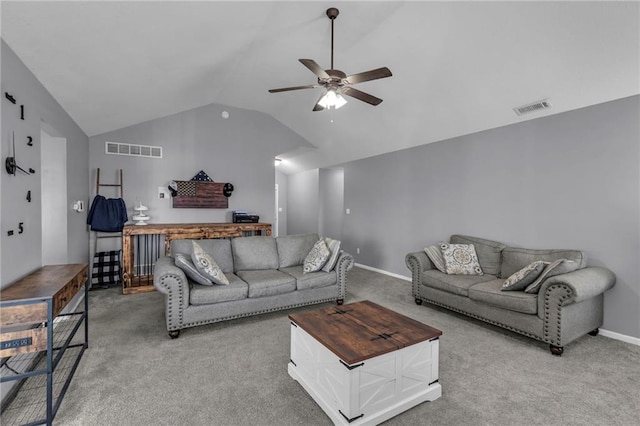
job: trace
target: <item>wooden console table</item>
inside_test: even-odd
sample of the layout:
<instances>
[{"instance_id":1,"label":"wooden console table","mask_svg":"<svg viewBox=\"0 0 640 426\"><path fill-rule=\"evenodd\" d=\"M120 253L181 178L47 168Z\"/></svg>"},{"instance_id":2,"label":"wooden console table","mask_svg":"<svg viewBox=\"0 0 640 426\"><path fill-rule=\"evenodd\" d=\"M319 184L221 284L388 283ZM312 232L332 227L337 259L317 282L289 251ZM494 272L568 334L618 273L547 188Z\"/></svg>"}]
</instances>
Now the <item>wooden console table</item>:
<instances>
[{"instance_id":1,"label":"wooden console table","mask_svg":"<svg viewBox=\"0 0 640 426\"><path fill-rule=\"evenodd\" d=\"M14 424L44 424L51 425L81 358L88 345L88 286L87 282L88 264L77 264L44 266L22 279L3 289L0 295L0 356L2 367L1 383L17 382L9 392L2 405L1 423L5 425ZM60 313L84 286L84 312ZM84 323L84 340L74 338Z\"/></svg>"},{"instance_id":2,"label":"wooden console table","mask_svg":"<svg viewBox=\"0 0 640 426\"><path fill-rule=\"evenodd\" d=\"M143 226L135 225L125 225L123 232L123 242L122 246L123 254L122 264L123 274L123 293L127 294L154 291L153 282L153 268L155 253L148 255L139 247L143 244L138 240L137 245L134 239L138 236L163 235L164 255L169 255L171 242L177 239L203 239L240 237L252 235L271 235L271 224L265 223L177 223L175 224L151 224ZM155 240L148 244L153 252L156 244Z\"/></svg>"}]
</instances>

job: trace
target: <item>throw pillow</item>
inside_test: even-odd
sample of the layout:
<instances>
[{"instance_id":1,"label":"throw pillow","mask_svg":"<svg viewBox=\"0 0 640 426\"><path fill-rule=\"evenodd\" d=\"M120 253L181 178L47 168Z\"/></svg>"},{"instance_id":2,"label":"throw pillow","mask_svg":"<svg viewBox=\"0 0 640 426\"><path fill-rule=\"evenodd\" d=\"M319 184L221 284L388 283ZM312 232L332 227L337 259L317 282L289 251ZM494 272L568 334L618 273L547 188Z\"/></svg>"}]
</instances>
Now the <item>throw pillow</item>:
<instances>
[{"instance_id":1,"label":"throw pillow","mask_svg":"<svg viewBox=\"0 0 640 426\"><path fill-rule=\"evenodd\" d=\"M525 288L539 277L543 270L550 262L539 261L535 261L528 265L508 277L503 284L501 290L504 291L523 291Z\"/></svg>"},{"instance_id":2,"label":"throw pillow","mask_svg":"<svg viewBox=\"0 0 640 426\"><path fill-rule=\"evenodd\" d=\"M213 285L213 282L208 278L199 272L193 263L192 260L182 253L176 253L174 261L176 266L184 271L188 278L199 284L206 285Z\"/></svg>"},{"instance_id":3,"label":"throw pillow","mask_svg":"<svg viewBox=\"0 0 640 426\"><path fill-rule=\"evenodd\" d=\"M441 243L440 247L445 264L445 270L447 274L466 275L483 275L483 272L479 264L476 252L473 244L455 244Z\"/></svg>"},{"instance_id":4,"label":"throw pillow","mask_svg":"<svg viewBox=\"0 0 640 426\"><path fill-rule=\"evenodd\" d=\"M574 271L579 268L579 264L576 260L558 259L547 266L536 280L526 287L525 293L534 294L538 293L543 282L548 278L558 275Z\"/></svg>"},{"instance_id":5,"label":"throw pillow","mask_svg":"<svg viewBox=\"0 0 640 426\"><path fill-rule=\"evenodd\" d=\"M319 271L325 264L329 258L331 254L323 238L316 242L311 250L305 258L303 266L303 273L307 273Z\"/></svg>"},{"instance_id":6,"label":"throw pillow","mask_svg":"<svg viewBox=\"0 0 640 426\"><path fill-rule=\"evenodd\" d=\"M425 248L424 250L430 260L437 269L441 272L446 273L445 262L440 249L438 246L433 245ZM444 244L443 242L439 244Z\"/></svg>"},{"instance_id":7,"label":"throw pillow","mask_svg":"<svg viewBox=\"0 0 640 426\"><path fill-rule=\"evenodd\" d=\"M324 240L328 248L331 253L330 256L325 264L321 269L325 272L329 272L333 270L337 262L340 253L340 249L341 241L325 237Z\"/></svg>"},{"instance_id":8,"label":"throw pillow","mask_svg":"<svg viewBox=\"0 0 640 426\"><path fill-rule=\"evenodd\" d=\"M194 241L192 241L193 250L191 256L194 264L199 272L204 275L216 284L225 285L229 285L229 281L215 261L210 255L203 250L199 244Z\"/></svg>"}]
</instances>

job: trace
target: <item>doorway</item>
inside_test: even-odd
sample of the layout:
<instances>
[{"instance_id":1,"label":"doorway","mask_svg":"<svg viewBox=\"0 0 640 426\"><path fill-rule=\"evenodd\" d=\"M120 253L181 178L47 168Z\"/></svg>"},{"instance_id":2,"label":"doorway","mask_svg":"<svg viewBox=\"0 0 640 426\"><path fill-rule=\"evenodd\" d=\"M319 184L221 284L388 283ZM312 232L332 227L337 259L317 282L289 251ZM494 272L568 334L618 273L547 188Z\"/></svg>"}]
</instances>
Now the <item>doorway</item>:
<instances>
[{"instance_id":1,"label":"doorway","mask_svg":"<svg viewBox=\"0 0 640 426\"><path fill-rule=\"evenodd\" d=\"M68 263L67 222L68 206L67 195L67 161L66 148L67 142L66 138L54 137L41 129L41 159L40 172L41 180L42 242L42 265L63 264Z\"/></svg>"}]
</instances>

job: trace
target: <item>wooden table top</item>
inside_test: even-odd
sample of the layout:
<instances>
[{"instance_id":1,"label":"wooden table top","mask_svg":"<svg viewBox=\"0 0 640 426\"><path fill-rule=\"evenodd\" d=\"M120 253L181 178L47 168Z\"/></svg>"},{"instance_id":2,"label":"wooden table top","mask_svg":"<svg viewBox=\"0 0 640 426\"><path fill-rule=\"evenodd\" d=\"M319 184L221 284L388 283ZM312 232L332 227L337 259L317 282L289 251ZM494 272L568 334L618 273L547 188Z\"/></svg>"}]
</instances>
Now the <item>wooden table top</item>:
<instances>
[{"instance_id":1,"label":"wooden table top","mask_svg":"<svg viewBox=\"0 0 640 426\"><path fill-rule=\"evenodd\" d=\"M27 276L2 289L0 293L0 301L5 302L19 300L32 300L53 298L57 292L61 290L71 280L89 268L87 263L75 264L49 265L41 267Z\"/></svg>"},{"instance_id":2,"label":"wooden table top","mask_svg":"<svg viewBox=\"0 0 640 426\"><path fill-rule=\"evenodd\" d=\"M300 313L289 314L289 319L308 333L319 342L345 362L350 365L424 341L433 339L442 335L441 331L391 310L369 301L359 302Z\"/></svg>"}]
</instances>

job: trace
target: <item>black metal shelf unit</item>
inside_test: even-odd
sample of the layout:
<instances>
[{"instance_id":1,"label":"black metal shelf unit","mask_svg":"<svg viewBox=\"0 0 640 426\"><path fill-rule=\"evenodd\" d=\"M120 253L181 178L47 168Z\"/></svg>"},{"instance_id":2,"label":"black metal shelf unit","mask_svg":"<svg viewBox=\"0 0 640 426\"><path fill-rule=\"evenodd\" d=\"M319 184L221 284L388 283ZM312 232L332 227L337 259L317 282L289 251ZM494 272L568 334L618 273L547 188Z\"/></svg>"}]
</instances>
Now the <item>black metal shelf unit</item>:
<instances>
[{"instance_id":1,"label":"black metal shelf unit","mask_svg":"<svg viewBox=\"0 0 640 426\"><path fill-rule=\"evenodd\" d=\"M3 312L0 353L2 357L0 364L0 383L10 389L3 399L0 420L3 426L10 425L51 425L88 344L88 286L86 282L86 264L83 277L77 277L53 296L38 297L18 300L0 300L0 308ZM8 319L14 317L13 313L28 312L34 320L37 316L33 312L43 311L46 306L46 321L28 324L4 326ZM64 308L74 295L84 289L84 310L63 314L54 314Z\"/></svg>"}]
</instances>

